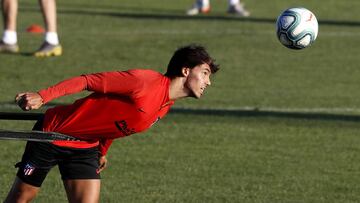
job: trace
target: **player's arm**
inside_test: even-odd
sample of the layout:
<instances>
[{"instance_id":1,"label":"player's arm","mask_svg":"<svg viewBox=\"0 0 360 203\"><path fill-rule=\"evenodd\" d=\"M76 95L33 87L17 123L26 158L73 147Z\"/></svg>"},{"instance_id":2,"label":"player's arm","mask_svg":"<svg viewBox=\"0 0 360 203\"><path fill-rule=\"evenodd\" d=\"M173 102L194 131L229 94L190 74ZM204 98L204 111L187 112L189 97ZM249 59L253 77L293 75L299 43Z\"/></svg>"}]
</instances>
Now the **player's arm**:
<instances>
[{"instance_id":1,"label":"player's arm","mask_svg":"<svg viewBox=\"0 0 360 203\"><path fill-rule=\"evenodd\" d=\"M46 89L41 90L38 92L28 92L20 93L15 96L15 101L22 109L28 111L26 110L38 109L44 104L54 99L62 96L79 92L86 89L86 80L84 76L79 76L77 77L71 78L63 81L57 84Z\"/></svg>"},{"instance_id":2,"label":"player's arm","mask_svg":"<svg viewBox=\"0 0 360 203\"><path fill-rule=\"evenodd\" d=\"M113 141L113 139L102 139L101 141L100 139L99 150L99 167L97 171L99 173L107 167L107 163L108 163L106 156L107 152Z\"/></svg>"},{"instance_id":3,"label":"player's arm","mask_svg":"<svg viewBox=\"0 0 360 203\"><path fill-rule=\"evenodd\" d=\"M115 71L113 72L109 72L90 74L71 78L63 81L55 85L37 92L29 92L21 93L17 94L15 100L20 107L24 110L30 110L39 108L44 104L56 98L63 96L80 92L86 90L101 93L106 93L123 94L127 95L131 94L143 84L129 71Z\"/></svg>"},{"instance_id":4,"label":"player's arm","mask_svg":"<svg viewBox=\"0 0 360 203\"><path fill-rule=\"evenodd\" d=\"M113 141L113 139L101 139L100 141L99 148L98 148L100 156L105 156Z\"/></svg>"},{"instance_id":5,"label":"player's arm","mask_svg":"<svg viewBox=\"0 0 360 203\"><path fill-rule=\"evenodd\" d=\"M87 81L87 85L86 89L90 91L107 94L113 94L130 95L141 89L144 85L143 80L139 80L139 77L135 74L136 70L132 70L128 71L122 71L106 72L84 75Z\"/></svg>"},{"instance_id":6,"label":"player's arm","mask_svg":"<svg viewBox=\"0 0 360 203\"><path fill-rule=\"evenodd\" d=\"M49 102L50 101L59 97L76 93L86 90L87 84L86 78L83 76L79 76L64 80L53 86L51 86L45 89L38 91L38 94L43 98L43 102L44 104Z\"/></svg>"}]
</instances>

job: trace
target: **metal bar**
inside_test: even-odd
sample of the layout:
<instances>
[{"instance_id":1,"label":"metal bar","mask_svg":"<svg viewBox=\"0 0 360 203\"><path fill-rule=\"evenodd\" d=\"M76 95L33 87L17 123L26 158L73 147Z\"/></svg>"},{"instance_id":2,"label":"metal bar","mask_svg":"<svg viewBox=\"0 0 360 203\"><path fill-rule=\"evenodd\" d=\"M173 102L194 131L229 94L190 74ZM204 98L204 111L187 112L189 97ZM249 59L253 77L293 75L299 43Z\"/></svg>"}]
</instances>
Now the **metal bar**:
<instances>
[{"instance_id":1,"label":"metal bar","mask_svg":"<svg viewBox=\"0 0 360 203\"><path fill-rule=\"evenodd\" d=\"M0 120L37 120L43 116L45 114L41 113L23 113L5 112L0 112Z\"/></svg>"},{"instance_id":2,"label":"metal bar","mask_svg":"<svg viewBox=\"0 0 360 203\"><path fill-rule=\"evenodd\" d=\"M0 139L7 140L21 140L30 141L47 142L60 141L58 140L65 141L80 141L80 140L74 137L67 135L55 132L32 131L20 131L4 130L0 130Z\"/></svg>"}]
</instances>

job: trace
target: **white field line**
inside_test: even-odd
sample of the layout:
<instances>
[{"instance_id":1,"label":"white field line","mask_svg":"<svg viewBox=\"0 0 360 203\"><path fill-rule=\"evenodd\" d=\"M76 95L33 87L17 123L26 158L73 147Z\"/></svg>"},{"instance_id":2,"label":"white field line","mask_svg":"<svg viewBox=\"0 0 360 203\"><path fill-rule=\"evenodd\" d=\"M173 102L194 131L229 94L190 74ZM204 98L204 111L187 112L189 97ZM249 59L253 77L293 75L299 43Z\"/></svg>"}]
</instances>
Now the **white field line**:
<instances>
[{"instance_id":1,"label":"white field line","mask_svg":"<svg viewBox=\"0 0 360 203\"><path fill-rule=\"evenodd\" d=\"M360 113L360 108L339 107L329 108L318 107L310 108L290 108L286 107L282 108L276 107L257 107L243 106L245 107L235 108L230 108L220 109L223 110L230 110L228 111L235 110L254 111L261 111L278 112L282 112L287 113L285 112L305 113Z\"/></svg>"},{"instance_id":2,"label":"white field line","mask_svg":"<svg viewBox=\"0 0 360 203\"><path fill-rule=\"evenodd\" d=\"M295 113L327 113L331 114L352 113L360 113L360 108L341 107L327 108L317 107L319 108L291 108L285 107L281 108L275 107L253 107L249 106L235 107L213 108L196 108L176 107L176 106L171 109L176 110L187 110L214 111L264 111L272 112ZM0 104L0 111L3 110L19 110L19 106L12 104ZM53 107L56 105L46 105L44 109Z\"/></svg>"},{"instance_id":3,"label":"white field line","mask_svg":"<svg viewBox=\"0 0 360 203\"><path fill-rule=\"evenodd\" d=\"M176 110L186 110L213 111L244 111L249 111L268 112L272 112L291 113L315 113L336 114L360 114L360 108L337 107L335 108L321 108L323 107L315 108L293 108L285 107L281 108L277 107L256 107L245 106L241 107L236 107L214 108L192 108L174 107L171 109Z\"/></svg>"}]
</instances>

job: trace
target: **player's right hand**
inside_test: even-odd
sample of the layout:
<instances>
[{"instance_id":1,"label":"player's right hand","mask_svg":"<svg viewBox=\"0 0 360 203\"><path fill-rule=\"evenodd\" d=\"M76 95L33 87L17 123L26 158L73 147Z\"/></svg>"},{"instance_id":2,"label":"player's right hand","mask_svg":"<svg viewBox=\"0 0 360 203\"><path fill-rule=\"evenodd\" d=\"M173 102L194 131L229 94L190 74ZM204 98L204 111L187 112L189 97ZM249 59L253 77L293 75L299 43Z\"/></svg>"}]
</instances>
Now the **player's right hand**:
<instances>
[{"instance_id":1,"label":"player's right hand","mask_svg":"<svg viewBox=\"0 0 360 203\"><path fill-rule=\"evenodd\" d=\"M28 111L34 109L39 109L43 104L43 100L41 96L37 93L31 92L27 92L23 93L20 93L15 96L15 101L20 108L25 111Z\"/></svg>"}]
</instances>

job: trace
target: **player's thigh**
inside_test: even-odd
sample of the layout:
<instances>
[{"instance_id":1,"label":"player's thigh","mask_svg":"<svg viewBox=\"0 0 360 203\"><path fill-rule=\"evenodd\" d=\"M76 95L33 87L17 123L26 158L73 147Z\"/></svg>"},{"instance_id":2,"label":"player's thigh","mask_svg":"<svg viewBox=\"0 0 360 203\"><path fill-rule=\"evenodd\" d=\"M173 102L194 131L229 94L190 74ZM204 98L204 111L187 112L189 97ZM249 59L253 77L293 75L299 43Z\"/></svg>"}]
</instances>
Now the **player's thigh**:
<instances>
[{"instance_id":1,"label":"player's thigh","mask_svg":"<svg viewBox=\"0 0 360 203\"><path fill-rule=\"evenodd\" d=\"M36 197L37 194L39 190L39 187L33 186L24 182L20 179L17 177L16 177L11 189L10 190L4 202L6 203L19 202L29 202Z\"/></svg>"},{"instance_id":2,"label":"player's thigh","mask_svg":"<svg viewBox=\"0 0 360 203\"><path fill-rule=\"evenodd\" d=\"M98 202L100 193L100 175L98 172L99 162L98 151L98 147L82 149L67 149L67 154L63 160L58 163L59 169L62 177L69 202L80 203L82 202L87 203Z\"/></svg>"},{"instance_id":3,"label":"player's thigh","mask_svg":"<svg viewBox=\"0 0 360 203\"><path fill-rule=\"evenodd\" d=\"M63 181L68 180L91 179L101 179L100 175L98 171L99 165L99 156L98 147L91 148L82 149L70 148L64 148L61 150L66 150L62 159L58 164L62 179Z\"/></svg>"},{"instance_id":4,"label":"player's thigh","mask_svg":"<svg viewBox=\"0 0 360 203\"><path fill-rule=\"evenodd\" d=\"M74 179L72 180L65 180L63 181L67 196L70 203L95 203L99 202L100 193L100 189L101 183L100 179Z\"/></svg>"},{"instance_id":5,"label":"player's thigh","mask_svg":"<svg viewBox=\"0 0 360 203\"><path fill-rule=\"evenodd\" d=\"M43 182L51 168L57 164L56 156L57 152L53 145L49 143L33 142L27 142L25 150L22 157L21 161L15 165L18 169L17 173L17 177L23 182L36 187L41 187Z\"/></svg>"}]
</instances>

